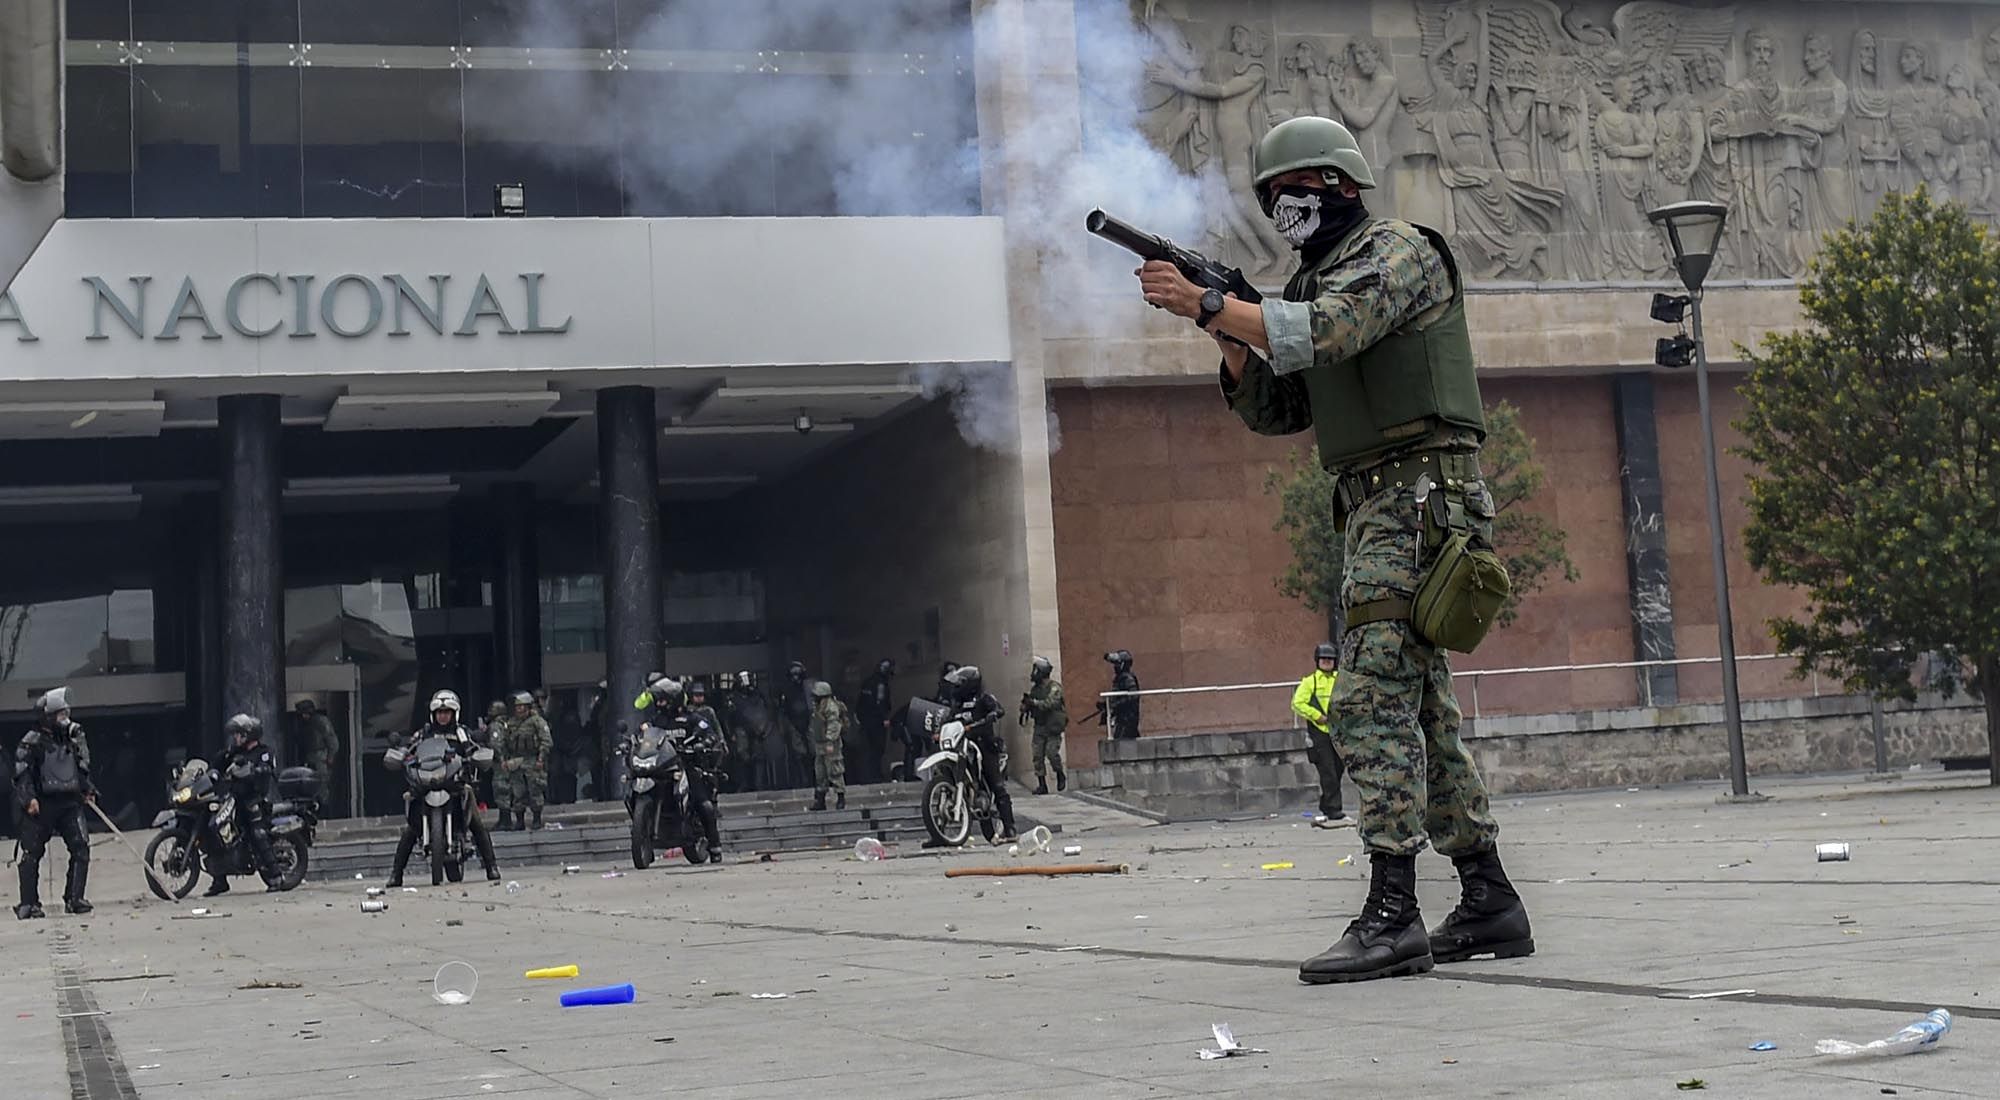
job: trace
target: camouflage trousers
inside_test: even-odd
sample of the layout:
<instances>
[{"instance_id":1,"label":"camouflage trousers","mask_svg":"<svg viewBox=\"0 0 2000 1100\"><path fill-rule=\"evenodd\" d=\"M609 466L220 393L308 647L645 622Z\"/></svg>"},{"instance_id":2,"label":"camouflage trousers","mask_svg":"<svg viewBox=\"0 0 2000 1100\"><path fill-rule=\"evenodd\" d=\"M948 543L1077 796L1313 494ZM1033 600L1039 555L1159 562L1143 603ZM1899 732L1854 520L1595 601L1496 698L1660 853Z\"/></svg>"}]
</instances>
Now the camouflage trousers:
<instances>
[{"instance_id":1,"label":"camouflage trousers","mask_svg":"<svg viewBox=\"0 0 2000 1100\"><path fill-rule=\"evenodd\" d=\"M1045 775L1045 764L1052 765L1055 773L1059 776L1064 775L1062 752L1064 745L1064 730L1036 730L1033 735L1033 757L1035 774L1039 780Z\"/></svg>"},{"instance_id":2,"label":"camouflage trousers","mask_svg":"<svg viewBox=\"0 0 2000 1100\"><path fill-rule=\"evenodd\" d=\"M1358 831L1369 852L1416 854L1428 843L1453 858L1491 849L1498 835L1485 787L1460 736L1461 718L1446 652L1416 636L1407 621L1384 621L1354 626L1343 634L1339 674L1329 704L1332 740L1359 792ZM1419 559L1441 544L1443 531L1423 520L1413 491L1407 487L1379 492L1363 501L1346 520L1343 606L1411 597L1422 574ZM1490 543L1490 517L1473 516L1476 546Z\"/></svg>"},{"instance_id":3,"label":"camouflage trousers","mask_svg":"<svg viewBox=\"0 0 2000 1100\"><path fill-rule=\"evenodd\" d=\"M517 809L541 810L545 805L547 780L546 770L531 767L513 771L497 770L492 774L495 805L503 814Z\"/></svg>"},{"instance_id":4,"label":"camouflage trousers","mask_svg":"<svg viewBox=\"0 0 2000 1100\"><path fill-rule=\"evenodd\" d=\"M844 796L845 790L846 763L841 742L832 741L820 748L814 755L815 787L822 796L829 788L837 794Z\"/></svg>"}]
</instances>

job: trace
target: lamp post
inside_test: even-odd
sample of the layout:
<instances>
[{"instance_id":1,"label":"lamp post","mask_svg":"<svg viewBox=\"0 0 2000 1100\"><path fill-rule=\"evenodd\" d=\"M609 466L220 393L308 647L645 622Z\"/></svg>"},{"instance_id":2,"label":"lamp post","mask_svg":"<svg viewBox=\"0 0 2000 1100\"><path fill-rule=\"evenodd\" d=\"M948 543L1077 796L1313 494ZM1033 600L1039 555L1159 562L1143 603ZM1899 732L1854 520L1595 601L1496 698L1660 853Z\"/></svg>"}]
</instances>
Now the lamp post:
<instances>
[{"instance_id":1,"label":"lamp post","mask_svg":"<svg viewBox=\"0 0 2000 1100\"><path fill-rule=\"evenodd\" d=\"M1726 730L1730 757L1732 796L1743 799L1749 795L1741 721L1716 448L1711 410L1706 349L1702 325L1702 285L1709 271L1728 212L1726 205L1691 199L1650 210L1648 220L1661 229L1681 279L1690 296L1698 398L1706 472L1706 490L1717 607L1719 649L1722 666Z\"/></svg>"}]
</instances>

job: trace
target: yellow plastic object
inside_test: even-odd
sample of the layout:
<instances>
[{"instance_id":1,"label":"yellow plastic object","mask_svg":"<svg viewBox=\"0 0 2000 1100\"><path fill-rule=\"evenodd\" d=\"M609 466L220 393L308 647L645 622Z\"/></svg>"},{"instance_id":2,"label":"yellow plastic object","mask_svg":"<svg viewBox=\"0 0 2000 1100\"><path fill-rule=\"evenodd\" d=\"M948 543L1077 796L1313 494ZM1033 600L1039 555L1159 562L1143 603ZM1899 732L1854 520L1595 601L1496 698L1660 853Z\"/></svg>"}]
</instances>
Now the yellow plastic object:
<instances>
[{"instance_id":1,"label":"yellow plastic object","mask_svg":"<svg viewBox=\"0 0 2000 1100\"><path fill-rule=\"evenodd\" d=\"M1261 869L1266 871L1285 870L1289 870L1294 868L1293 862L1275 862L1261 865Z\"/></svg>"},{"instance_id":2,"label":"yellow plastic object","mask_svg":"<svg viewBox=\"0 0 2000 1100\"><path fill-rule=\"evenodd\" d=\"M574 978L579 975L579 968L574 964L561 966L536 969L526 971L524 976L528 979L557 979Z\"/></svg>"}]
</instances>

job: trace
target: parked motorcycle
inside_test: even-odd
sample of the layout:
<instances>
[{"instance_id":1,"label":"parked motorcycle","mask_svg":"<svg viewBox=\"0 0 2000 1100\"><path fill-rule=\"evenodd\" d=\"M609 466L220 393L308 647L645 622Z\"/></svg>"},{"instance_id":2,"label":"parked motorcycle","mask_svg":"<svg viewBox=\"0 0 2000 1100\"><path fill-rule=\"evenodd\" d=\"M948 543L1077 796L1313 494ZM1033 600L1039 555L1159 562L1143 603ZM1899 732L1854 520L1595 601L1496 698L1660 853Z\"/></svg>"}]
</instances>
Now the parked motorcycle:
<instances>
[{"instance_id":1,"label":"parked motorcycle","mask_svg":"<svg viewBox=\"0 0 2000 1100\"><path fill-rule=\"evenodd\" d=\"M654 860L656 850L679 847L687 862L698 865L710 860L709 828L716 822L717 761L690 749L675 738L673 729L646 725L627 746L626 761L632 785L625 799L631 823L631 852L635 868L646 869Z\"/></svg>"},{"instance_id":2,"label":"parked motorcycle","mask_svg":"<svg viewBox=\"0 0 2000 1100\"><path fill-rule=\"evenodd\" d=\"M964 724L956 719L939 722L941 707L923 700L912 700L912 721L918 720L919 704L923 704L925 727L937 726L938 750L919 763L918 772L925 780L922 801L922 813L925 827L934 842L954 847L966 844L975 821L986 841L991 842L1000 830L993 792L984 781L983 751L976 740L967 734ZM1002 752L1001 767L1004 773L1007 758Z\"/></svg>"},{"instance_id":3,"label":"parked motorcycle","mask_svg":"<svg viewBox=\"0 0 2000 1100\"><path fill-rule=\"evenodd\" d=\"M391 747L384 755L385 766L405 772L406 800L424 805L419 813L420 847L430 864L433 886L463 881L465 864L477 855L467 816L477 811L472 802L476 769L490 769L495 753L490 747L478 747L470 756L471 769L452 742L440 737L427 737L407 749Z\"/></svg>"},{"instance_id":4,"label":"parked motorcycle","mask_svg":"<svg viewBox=\"0 0 2000 1100\"><path fill-rule=\"evenodd\" d=\"M149 843L143 856L160 877L146 876L149 889L164 900L180 900L190 894L205 870L219 870L226 875L248 875L258 873L247 835L238 825L235 796L224 789L219 775L204 759L189 759L175 772L167 809L160 812L152 823L159 831ZM315 839L320 810L316 777L310 768L288 768L279 774L280 800L272 806L273 854L280 869L280 886L288 891L301 883L307 873L309 850Z\"/></svg>"}]
</instances>

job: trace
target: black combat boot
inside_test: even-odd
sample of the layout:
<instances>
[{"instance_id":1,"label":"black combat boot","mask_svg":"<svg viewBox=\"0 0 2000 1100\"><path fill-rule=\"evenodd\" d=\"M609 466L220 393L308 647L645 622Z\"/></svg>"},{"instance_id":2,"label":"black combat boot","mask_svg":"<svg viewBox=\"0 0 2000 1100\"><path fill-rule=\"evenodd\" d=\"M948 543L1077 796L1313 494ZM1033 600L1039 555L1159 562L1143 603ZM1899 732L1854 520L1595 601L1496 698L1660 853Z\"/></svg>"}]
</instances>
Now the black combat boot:
<instances>
[{"instance_id":1,"label":"black combat boot","mask_svg":"<svg viewBox=\"0 0 2000 1100\"><path fill-rule=\"evenodd\" d=\"M1454 859L1463 892L1458 906L1429 934L1430 950L1436 963L1464 961L1485 953L1501 959L1532 955L1534 948L1529 918L1518 894L1506 875L1496 850Z\"/></svg>"},{"instance_id":2,"label":"black combat boot","mask_svg":"<svg viewBox=\"0 0 2000 1100\"><path fill-rule=\"evenodd\" d=\"M538 831L543 829L543 807L536 806L532 808L532 823L525 826L532 830Z\"/></svg>"},{"instance_id":3,"label":"black combat boot","mask_svg":"<svg viewBox=\"0 0 2000 1100\"><path fill-rule=\"evenodd\" d=\"M230 887L226 878L220 875L214 875L210 885L203 895L204 899L220 896L229 892Z\"/></svg>"},{"instance_id":4,"label":"black combat boot","mask_svg":"<svg viewBox=\"0 0 2000 1100\"><path fill-rule=\"evenodd\" d=\"M1057 792L1066 791L1066 772L1060 764L1055 765L1056 784Z\"/></svg>"},{"instance_id":5,"label":"black combat boot","mask_svg":"<svg viewBox=\"0 0 2000 1100\"><path fill-rule=\"evenodd\" d=\"M88 860L71 860L66 880L64 898L65 912L72 914L86 914L92 911L94 907L85 897L88 875Z\"/></svg>"},{"instance_id":6,"label":"black combat boot","mask_svg":"<svg viewBox=\"0 0 2000 1100\"><path fill-rule=\"evenodd\" d=\"M846 807L846 796L844 791L837 793L835 810L844 810Z\"/></svg>"},{"instance_id":7,"label":"black combat boot","mask_svg":"<svg viewBox=\"0 0 2000 1100\"><path fill-rule=\"evenodd\" d=\"M1422 973L1433 969L1433 960L1419 911L1415 891L1415 855L1399 856L1371 852L1372 874L1370 891L1359 915L1350 923L1341 939L1322 953L1300 964L1299 979L1310 984L1349 982Z\"/></svg>"},{"instance_id":8,"label":"black combat boot","mask_svg":"<svg viewBox=\"0 0 2000 1100\"><path fill-rule=\"evenodd\" d=\"M16 907L15 914L19 920L38 919L44 919L46 914L42 906L38 903L24 903Z\"/></svg>"},{"instance_id":9,"label":"black combat boot","mask_svg":"<svg viewBox=\"0 0 2000 1100\"><path fill-rule=\"evenodd\" d=\"M489 836L483 830L474 832L475 849L488 881L499 881L500 875L497 866L497 861Z\"/></svg>"},{"instance_id":10,"label":"black combat boot","mask_svg":"<svg viewBox=\"0 0 2000 1100\"><path fill-rule=\"evenodd\" d=\"M1044 777L1038 775L1038 782L1037 786L1033 792L1034 795L1047 795L1049 791Z\"/></svg>"},{"instance_id":11,"label":"black combat boot","mask_svg":"<svg viewBox=\"0 0 2000 1100\"><path fill-rule=\"evenodd\" d=\"M414 833L406 833L399 841L395 855L391 875L384 885L388 888L400 888L403 884L403 875L416 844L416 837Z\"/></svg>"},{"instance_id":12,"label":"black combat boot","mask_svg":"<svg viewBox=\"0 0 2000 1100\"><path fill-rule=\"evenodd\" d=\"M825 791L821 790L816 792L812 806L809 808L813 811L824 811L826 808Z\"/></svg>"}]
</instances>

